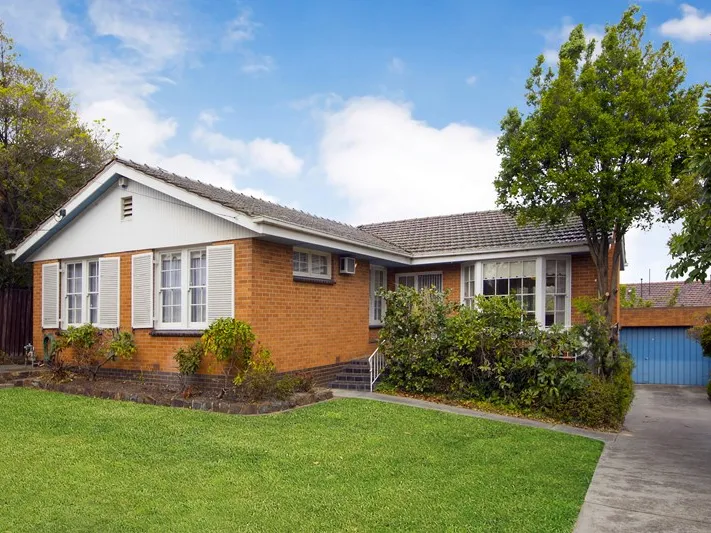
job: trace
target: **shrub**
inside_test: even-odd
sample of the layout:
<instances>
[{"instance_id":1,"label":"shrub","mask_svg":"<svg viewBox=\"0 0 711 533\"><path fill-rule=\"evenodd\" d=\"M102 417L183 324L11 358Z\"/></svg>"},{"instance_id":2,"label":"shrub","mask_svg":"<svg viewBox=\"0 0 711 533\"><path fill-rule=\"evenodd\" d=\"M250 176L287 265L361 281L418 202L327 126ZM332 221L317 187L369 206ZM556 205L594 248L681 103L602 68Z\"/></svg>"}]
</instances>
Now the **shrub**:
<instances>
[{"instance_id":1,"label":"shrub","mask_svg":"<svg viewBox=\"0 0 711 533\"><path fill-rule=\"evenodd\" d=\"M293 379L293 392L310 392L314 389L314 384L313 375L308 372L297 372L291 375Z\"/></svg>"},{"instance_id":2,"label":"shrub","mask_svg":"<svg viewBox=\"0 0 711 533\"><path fill-rule=\"evenodd\" d=\"M224 384L223 393L227 390L230 376L234 373L239 378L247 367L251 359L255 340L255 336L249 324L232 318L219 318L211 324L202 337L205 353L210 354L218 361L223 363Z\"/></svg>"},{"instance_id":3,"label":"shrub","mask_svg":"<svg viewBox=\"0 0 711 533\"><path fill-rule=\"evenodd\" d=\"M101 330L91 324L85 324L78 327L69 327L60 339L56 348L59 352L68 347L73 348L73 360L78 368L89 375L90 379L95 380L98 372L105 364L118 358L123 359L132 359L137 350L133 336L130 332L114 330ZM55 364L59 371L64 371L63 366L59 361L59 357L55 357ZM106 331L111 331L111 338L106 335Z\"/></svg>"},{"instance_id":4,"label":"shrub","mask_svg":"<svg viewBox=\"0 0 711 533\"><path fill-rule=\"evenodd\" d=\"M711 400L711 380L710 380L707 385L707 394L710 402Z\"/></svg>"},{"instance_id":5,"label":"shrub","mask_svg":"<svg viewBox=\"0 0 711 533\"><path fill-rule=\"evenodd\" d=\"M204 354L204 349L201 341L199 340L186 347L182 347L177 350L174 356L174 359L178 365L178 369L181 377L181 383L184 390L187 385L187 381L190 376L195 374L199 368Z\"/></svg>"},{"instance_id":6,"label":"shrub","mask_svg":"<svg viewBox=\"0 0 711 533\"><path fill-rule=\"evenodd\" d=\"M274 396L277 382L276 371L269 351L261 347L250 360L244 373L234 378L234 383L238 388L238 392L250 401L260 401L268 398Z\"/></svg>"},{"instance_id":7,"label":"shrub","mask_svg":"<svg viewBox=\"0 0 711 533\"><path fill-rule=\"evenodd\" d=\"M418 291L413 288L401 286L394 291L381 292L388 310L385 316L380 336L381 349L388 363L388 380L399 388L413 392L421 392L441 388L443 382L447 382L448 374L444 361L447 350L446 325L448 316L456 310L456 305L448 301L446 293L439 292L433 289Z\"/></svg>"}]
</instances>

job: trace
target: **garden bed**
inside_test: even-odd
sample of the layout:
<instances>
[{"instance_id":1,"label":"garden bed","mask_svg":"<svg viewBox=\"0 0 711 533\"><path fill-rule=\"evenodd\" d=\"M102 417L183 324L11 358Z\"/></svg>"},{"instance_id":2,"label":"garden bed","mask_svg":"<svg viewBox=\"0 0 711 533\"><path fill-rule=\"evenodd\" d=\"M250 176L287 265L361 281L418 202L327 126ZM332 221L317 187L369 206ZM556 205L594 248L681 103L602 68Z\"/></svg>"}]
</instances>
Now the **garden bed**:
<instances>
[{"instance_id":1,"label":"garden bed","mask_svg":"<svg viewBox=\"0 0 711 533\"><path fill-rule=\"evenodd\" d=\"M56 392L139 403L243 415L265 414L281 411L315 403L332 398L332 391L325 389L317 389L307 392L297 392L284 399L271 399L260 401L248 401L237 398L217 398L212 395L197 392L188 397L184 397L179 390L171 387L106 379L89 380L82 376L77 376L67 382L54 382L48 379L33 380L32 385L39 388Z\"/></svg>"}]
</instances>

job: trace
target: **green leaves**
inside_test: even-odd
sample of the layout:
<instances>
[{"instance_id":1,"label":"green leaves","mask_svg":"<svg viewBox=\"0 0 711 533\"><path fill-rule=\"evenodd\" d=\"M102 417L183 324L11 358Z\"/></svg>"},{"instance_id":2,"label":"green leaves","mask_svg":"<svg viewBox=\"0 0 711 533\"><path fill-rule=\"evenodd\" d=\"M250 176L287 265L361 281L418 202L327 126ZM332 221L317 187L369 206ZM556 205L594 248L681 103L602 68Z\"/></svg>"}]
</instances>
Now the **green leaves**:
<instances>
[{"instance_id":1,"label":"green leaves","mask_svg":"<svg viewBox=\"0 0 711 533\"><path fill-rule=\"evenodd\" d=\"M240 375L245 371L252 357L255 336L250 325L245 322L226 317L215 320L203 334L202 341L205 353L213 356L218 361L223 363L223 371L226 384L234 369Z\"/></svg>"},{"instance_id":2,"label":"green leaves","mask_svg":"<svg viewBox=\"0 0 711 533\"><path fill-rule=\"evenodd\" d=\"M701 86L684 87L685 67L666 42L657 50L643 43L646 18L638 16L639 8L630 7L617 25L608 25L597 56L594 43L587 43L582 26L575 27L560 50L557 70L546 69L542 57L538 58L526 83L526 98L530 111L525 117L516 109L510 109L502 120L498 151L502 159L500 172L495 181L498 204L524 222L555 224L572 217L581 218L598 270L599 290L601 298L615 283L616 267L609 268L608 254L613 243L619 243L630 228L649 226L655 219L657 210L665 205L671 189L679 177L679 160L688 150L690 128L695 124Z\"/></svg>"},{"instance_id":3,"label":"green leaves","mask_svg":"<svg viewBox=\"0 0 711 533\"><path fill-rule=\"evenodd\" d=\"M0 285L29 285L31 281L30 271L26 267L10 264L3 251L15 245L42 221L48 217L76 191L86 183L117 150L116 136L111 134L102 123L83 124L78 116L71 96L57 89L54 78L46 78L36 71L22 66L14 49L13 41L4 32L0 20Z\"/></svg>"}]
</instances>

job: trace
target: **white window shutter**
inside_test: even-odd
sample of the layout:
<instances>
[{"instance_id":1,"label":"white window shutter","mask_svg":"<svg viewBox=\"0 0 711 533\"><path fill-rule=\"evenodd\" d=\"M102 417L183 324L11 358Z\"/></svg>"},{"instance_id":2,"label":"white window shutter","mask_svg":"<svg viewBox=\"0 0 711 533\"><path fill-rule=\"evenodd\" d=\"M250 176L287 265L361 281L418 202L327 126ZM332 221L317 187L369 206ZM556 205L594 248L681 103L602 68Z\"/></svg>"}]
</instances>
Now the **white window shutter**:
<instances>
[{"instance_id":1,"label":"white window shutter","mask_svg":"<svg viewBox=\"0 0 711 533\"><path fill-rule=\"evenodd\" d=\"M42 328L59 328L60 276L60 268L59 263L42 264L42 296L41 300L42 312Z\"/></svg>"},{"instance_id":2,"label":"white window shutter","mask_svg":"<svg viewBox=\"0 0 711 533\"><path fill-rule=\"evenodd\" d=\"M234 244L207 247L207 318L208 324L221 317L234 317Z\"/></svg>"},{"instance_id":3,"label":"white window shutter","mask_svg":"<svg viewBox=\"0 0 711 533\"><path fill-rule=\"evenodd\" d=\"M153 254L150 253L132 255L132 262L131 280L132 290L132 328L153 328Z\"/></svg>"},{"instance_id":4,"label":"white window shutter","mask_svg":"<svg viewBox=\"0 0 711 533\"><path fill-rule=\"evenodd\" d=\"M103 328L115 328L119 327L120 305L120 257L99 258L99 296L98 319L98 325Z\"/></svg>"}]
</instances>

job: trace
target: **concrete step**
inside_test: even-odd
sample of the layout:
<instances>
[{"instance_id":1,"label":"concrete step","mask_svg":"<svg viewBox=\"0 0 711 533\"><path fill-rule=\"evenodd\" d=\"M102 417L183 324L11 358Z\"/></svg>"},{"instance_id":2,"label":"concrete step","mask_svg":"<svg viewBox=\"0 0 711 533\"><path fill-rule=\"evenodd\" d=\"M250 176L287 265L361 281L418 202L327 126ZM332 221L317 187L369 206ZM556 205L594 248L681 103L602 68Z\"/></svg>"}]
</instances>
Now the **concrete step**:
<instances>
[{"instance_id":1,"label":"concrete step","mask_svg":"<svg viewBox=\"0 0 711 533\"><path fill-rule=\"evenodd\" d=\"M340 373L335 376L335 381L352 382L364 382L369 383L370 379L370 373L364 374L342 374Z\"/></svg>"}]
</instances>

